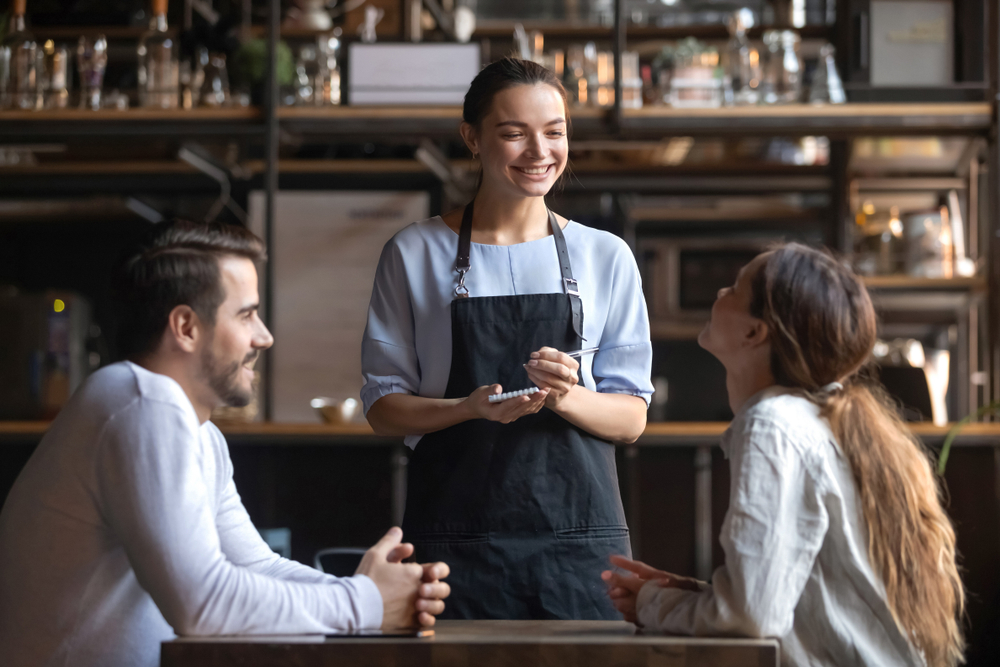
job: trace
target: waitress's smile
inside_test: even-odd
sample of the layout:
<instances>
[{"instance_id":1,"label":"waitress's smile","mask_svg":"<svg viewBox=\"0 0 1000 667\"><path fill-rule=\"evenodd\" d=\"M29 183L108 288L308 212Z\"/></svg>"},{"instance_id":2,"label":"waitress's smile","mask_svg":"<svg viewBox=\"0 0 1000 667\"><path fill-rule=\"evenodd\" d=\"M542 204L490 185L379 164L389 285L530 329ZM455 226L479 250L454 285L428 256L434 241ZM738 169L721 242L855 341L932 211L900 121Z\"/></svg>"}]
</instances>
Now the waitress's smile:
<instances>
[{"instance_id":1,"label":"waitress's smile","mask_svg":"<svg viewBox=\"0 0 1000 667\"><path fill-rule=\"evenodd\" d=\"M554 171L556 166L555 164L549 164L539 167L526 167L514 166L511 168L518 172L531 181L540 182L547 181Z\"/></svg>"}]
</instances>

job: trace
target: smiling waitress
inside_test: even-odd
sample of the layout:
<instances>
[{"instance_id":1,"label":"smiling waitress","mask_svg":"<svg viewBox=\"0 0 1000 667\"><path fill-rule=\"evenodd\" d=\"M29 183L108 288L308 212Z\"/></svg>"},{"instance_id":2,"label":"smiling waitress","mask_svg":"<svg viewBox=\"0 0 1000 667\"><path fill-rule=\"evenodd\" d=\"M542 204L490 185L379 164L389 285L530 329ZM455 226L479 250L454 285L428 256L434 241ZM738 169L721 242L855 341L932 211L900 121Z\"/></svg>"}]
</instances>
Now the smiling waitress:
<instances>
[{"instance_id":1,"label":"smiling waitress","mask_svg":"<svg viewBox=\"0 0 1000 667\"><path fill-rule=\"evenodd\" d=\"M403 530L420 560L441 560L450 563L452 593L444 616L455 618L543 619L618 619L600 576L610 554L630 553L612 443L632 443L643 431L651 389L649 324L637 268L631 251L619 237L563 219L547 209L544 198L567 166L569 121L564 89L551 72L533 62L506 58L484 68L471 84L463 105L462 137L482 166L481 185L473 201L462 210L409 225L386 244L377 270L361 355L365 384L361 393L368 420L377 434L403 436L412 449ZM493 404L488 396L535 386L541 391ZM565 352L600 346L598 352L577 362Z\"/></svg>"}]
</instances>

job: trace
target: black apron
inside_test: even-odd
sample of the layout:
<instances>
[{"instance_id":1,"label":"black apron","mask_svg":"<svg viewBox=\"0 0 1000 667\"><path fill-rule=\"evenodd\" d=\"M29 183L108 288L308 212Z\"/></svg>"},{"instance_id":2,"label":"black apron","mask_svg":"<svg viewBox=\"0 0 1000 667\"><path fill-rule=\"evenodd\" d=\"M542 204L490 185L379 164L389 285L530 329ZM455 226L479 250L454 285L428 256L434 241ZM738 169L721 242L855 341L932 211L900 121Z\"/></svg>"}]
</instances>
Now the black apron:
<instances>
[{"instance_id":1,"label":"black apron","mask_svg":"<svg viewBox=\"0 0 1000 667\"><path fill-rule=\"evenodd\" d=\"M479 619L619 619L600 576L612 554L632 554L617 479L614 446L574 426L554 412L545 408L507 425L482 419L470 420L420 438L408 465L408 489L403 527L405 539L416 546L415 558L420 562L443 561L449 563L451 592L442 618ZM481 386L500 382L505 392L533 387L523 366L532 352L546 345L566 352L582 348L583 310L571 271L563 232L550 211L549 215L566 293L469 298L463 279L469 269L472 203L464 211L456 267L460 276L451 307L452 331L452 360L445 398L464 398Z\"/></svg>"}]
</instances>

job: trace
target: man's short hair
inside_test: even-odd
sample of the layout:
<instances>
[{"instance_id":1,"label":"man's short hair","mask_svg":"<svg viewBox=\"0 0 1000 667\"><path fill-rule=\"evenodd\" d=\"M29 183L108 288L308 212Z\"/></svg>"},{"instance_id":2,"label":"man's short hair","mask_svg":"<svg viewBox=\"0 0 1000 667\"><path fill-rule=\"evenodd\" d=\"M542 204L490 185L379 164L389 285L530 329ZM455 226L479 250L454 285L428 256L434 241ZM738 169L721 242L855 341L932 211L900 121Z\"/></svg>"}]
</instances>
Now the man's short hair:
<instances>
[{"instance_id":1,"label":"man's short hair","mask_svg":"<svg viewBox=\"0 0 1000 667\"><path fill-rule=\"evenodd\" d=\"M144 354L155 350L167 325L170 312L179 305L189 305L208 326L214 325L218 308L226 298L220 280L219 258L227 256L243 257L257 263L266 261L265 247L261 239L243 227L217 223L199 223L177 220L155 225L139 245L127 254L115 273L112 287L118 303L118 348L121 358Z\"/></svg>"}]
</instances>

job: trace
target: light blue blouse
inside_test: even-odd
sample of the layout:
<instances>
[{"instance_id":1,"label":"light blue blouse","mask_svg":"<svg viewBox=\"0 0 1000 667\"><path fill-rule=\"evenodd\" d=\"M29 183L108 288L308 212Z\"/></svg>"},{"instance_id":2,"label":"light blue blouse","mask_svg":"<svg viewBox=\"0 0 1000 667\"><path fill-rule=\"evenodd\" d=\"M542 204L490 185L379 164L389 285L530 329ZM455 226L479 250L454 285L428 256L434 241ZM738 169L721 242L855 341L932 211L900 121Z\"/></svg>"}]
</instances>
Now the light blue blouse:
<instances>
[{"instance_id":1,"label":"light blue blouse","mask_svg":"<svg viewBox=\"0 0 1000 667\"><path fill-rule=\"evenodd\" d=\"M455 267L458 237L438 216L408 225L385 244L377 269L362 346L362 371L364 382L361 394L365 414L380 397L393 393L408 393L437 399L444 396L450 372L452 345L450 307L458 277ZM581 376L586 387L599 392L631 394L649 400L653 392L650 376L652 355L648 317L637 266L630 248L618 236L570 221L563 231L583 306L585 347L600 346L600 352L581 359ZM472 297L519 295L564 292L553 236L508 246L471 243L471 268L464 281ZM409 447L415 447L421 436L412 434L404 440ZM504 387L505 392L526 387Z\"/></svg>"}]
</instances>

